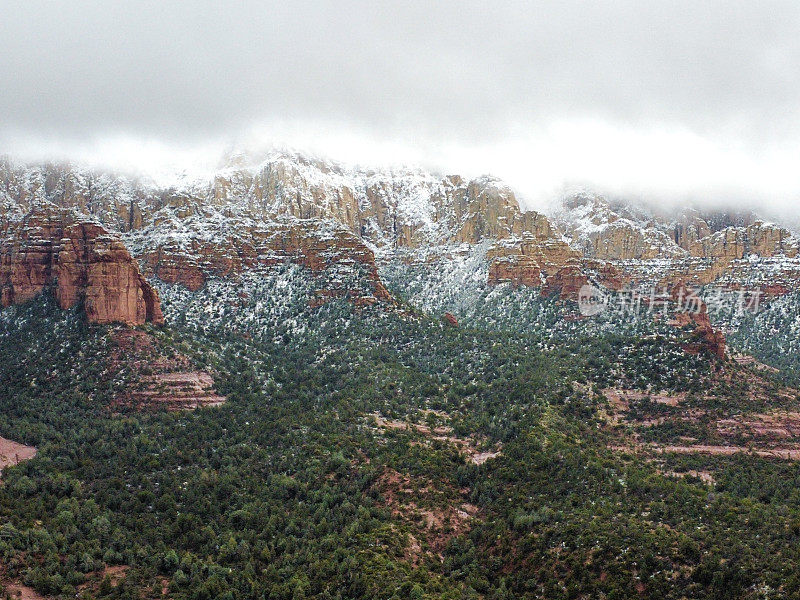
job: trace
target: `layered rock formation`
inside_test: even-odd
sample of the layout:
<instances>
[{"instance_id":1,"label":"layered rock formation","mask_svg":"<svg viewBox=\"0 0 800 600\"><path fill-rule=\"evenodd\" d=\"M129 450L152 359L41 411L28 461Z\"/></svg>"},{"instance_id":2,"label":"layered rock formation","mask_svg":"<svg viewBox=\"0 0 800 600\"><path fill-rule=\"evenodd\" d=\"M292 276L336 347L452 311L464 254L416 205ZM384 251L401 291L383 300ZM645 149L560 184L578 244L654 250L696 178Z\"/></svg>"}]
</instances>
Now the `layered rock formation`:
<instances>
[{"instance_id":1,"label":"layered rock formation","mask_svg":"<svg viewBox=\"0 0 800 600\"><path fill-rule=\"evenodd\" d=\"M106 227L125 233L153 225L168 219L182 220L211 212L227 218L245 215L261 223L288 216L303 220L315 219L336 221L376 249L415 248L454 243L476 243L486 238L499 239L531 233L539 237L551 236L554 228L542 214L521 211L513 191L497 179L484 177L468 181L458 176L439 177L417 170L395 170L380 172L347 169L339 165L294 154L273 153L255 167L245 167L240 160L234 160L205 180L183 182L179 186L164 188L138 180L96 172L66 165L15 166L8 161L0 161L0 202L6 215L20 215L45 202L94 216Z\"/></svg>"},{"instance_id":2,"label":"layered rock formation","mask_svg":"<svg viewBox=\"0 0 800 600\"><path fill-rule=\"evenodd\" d=\"M99 323L121 322L131 325L140 325L146 322L161 324L163 320L158 295L139 271L138 265L119 238L109 234L100 226L95 223L77 220L71 212L58 210L53 207L43 207L17 222L6 222L3 227L4 238L0 244L0 302L5 306L26 302L49 288L53 289L59 305L66 310L81 302L89 321Z\"/></svg>"},{"instance_id":3,"label":"layered rock formation","mask_svg":"<svg viewBox=\"0 0 800 600\"><path fill-rule=\"evenodd\" d=\"M47 201L97 218L105 228L119 231L135 257L141 259L144 273L197 290L209 277L235 275L244 269L268 267L288 260L303 264L313 272L352 266L363 270L374 291L367 295L376 300L389 300L374 263L400 256L407 261L429 262L461 245L491 244L487 255L489 283L534 286L567 298L581 280L617 289L623 285L668 285L682 279L698 285L714 282L776 290L796 288L800 270L800 245L786 229L760 221L752 214L704 213L692 209L672 215L583 193L567 199L552 220L536 211L523 212L512 190L497 180L486 176L469 181L457 176L442 177L412 169L377 171L347 168L330 162L284 152L272 152L259 162L244 156L232 156L214 174L195 180L180 180L172 187L60 165L22 167L0 161L0 222L17 220L31 208Z\"/></svg>"},{"instance_id":4,"label":"layered rock formation","mask_svg":"<svg viewBox=\"0 0 800 600\"><path fill-rule=\"evenodd\" d=\"M528 232L541 236L549 233L552 225L539 213L521 211L513 191L497 179L484 177L468 181L456 175L439 178L423 171L403 170L383 172L349 170L332 163L296 155L279 154L272 157L254 171L227 169L216 176L210 196L214 203L225 205L237 204L259 219L288 215L303 219L334 219L377 249L413 248L456 243L476 243L487 238L504 238Z\"/></svg>"},{"instance_id":5,"label":"layered rock formation","mask_svg":"<svg viewBox=\"0 0 800 600\"><path fill-rule=\"evenodd\" d=\"M125 231L142 225L145 213L156 206L167 204L168 191L158 192L134 179L121 175L79 168L71 165L50 163L31 167L16 165L8 159L0 159L0 222L19 220L33 210L46 205L51 205L57 208L72 209L80 214L94 216L107 230Z\"/></svg>"},{"instance_id":6,"label":"layered rock formation","mask_svg":"<svg viewBox=\"0 0 800 600\"><path fill-rule=\"evenodd\" d=\"M558 237L552 229L547 229L544 234L526 233L522 236L500 241L493 245L486 256L490 260L489 283L494 284L509 281L515 285L540 286L552 275L569 264L580 260L581 256L564 241Z\"/></svg>"},{"instance_id":7,"label":"layered rock formation","mask_svg":"<svg viewBox=\"0 0 800 600\"><path fill-rule=\"evenodd\" d=\"M540 227L538 235L534 233L526 233L521 236L499 241L492 246L486 256L490 260L488 282L493 285L508 282L515 286L541 287L543 295L557 294L563 299L577 300L579 289L584 285L590 283L601 285L609 289L619 290L628 282L628 278L610 262L586 258L577 250L572 247L551 226L546 230Z\"/></svg>"},{"instance_id":8,"label":"layered rock formation","mask_svg":"<svg viewBox=\"0 0 800 600\"><path fill-rule=\"evenodd\" d=\"M267 268L289 262L303 265L313 273L339 268L360 268L370 290L369 295L359 294L353 298L358 305L381 301L395 303L378 276L374 254L358 237L338 223L316 219L299 219L282 217L266 223L242 217L233 217L215 220L198 217L182 221L179 226L171 222L161 223L144 229L129 237L129 243L138 257L146 275L155 276L168 283L179 283L193 291L198 290L209 277L236 275L246 269ZM353 297L353 290L328 287L316 290L318 300L346 296Z\"/></svg>"},{"instance_id":9,"label":"layered rock formation","mask_svg":"<svg viewBox=\"0 0 800 600\"><path fill-rule=\"evenodd\" d=\"M671 288L671 300L677 304L678 309L671 324L679 327L694 326L694 337L699 341L686 344L684 348L687 352L695 354L704 351L722 360L726 355L726 339L723 332L713 327L708 314L708 307L695 290L692 290L681 280Z\"/></svg>"},{"instance_id":10,"label":"layered rock formation","mask_svg":"<svg viewBox=\"0 0 800 600\"><path fill-rule=\"evenodd\" d=\"M214 377L208 371L202 370L186 355L166 345L156 336L146 330L136 329L120 329L111 332L110 338L113 346L108 356L106 375L112 379L126 379L126 384L113 400L115 405L145 409L188 410L202 407L219 406L227 399L216 391Z\"/></svg>"},{"instance_id":11,"label":"layered rock formation","mask_svg":"<svg viewBox=\"0 0 800 600\"><path fill-rule=\"evenodd\" d=\"M799 251L797 239L793 237L789 231L774 224L767 224L762 221L758 221L746 227L730 227L702 238L689 246L690 255L720 260L729 261L743 259L749 256L770 257L781 255L788 257L797 257Z\"/></svg>"},{"instance_id":12,"label":"layered rock formation","mask_svg":"<svg viewBox=\"0 0 800 600\"><path fill-rule=\"evenodd\" d=\"M647 260L657 258L678 258L686 254L666 232L656 227L653 221L640 211L635 212L624 207L614 206L600 197L582 194L574 197L565 199L563 207L555 216L556 222L572 245L585 256L600 260Z\"/></svg>"},{"instance_id":13,"label":"layered rock formation","mask_svg":"<svg viewBox=\"0 0 800 600\"><path fill-rule=\"evenodd\" d=\"M290 260L307 266L312 272L348 264L363 267L374 288L373 299L390 300L375 268L375 253L385 256L398 249L419 249L463 243L474 244L486 239L560 239L547 218L535 212L522 212L512 191L498 180L485 177L468 182L457 176L440 178L414 170L383 172L351 171L331 163L280 153L255 168L242 168L237 161L217 172L210 183L197 182L166 190L123 178L111 182L105 175L53 164L29 170L0 164L0 195L9 214L46 201L93 215L109 226L120 230L146 274L196 290L211 276L234 275L244 269L269 266ZM320 290L320 297L327 297L327 290Z\"/></svg>"},{"instance_id":14,"label":"layered rock formation","mask_svg":"<svg viewBox=\"0 0 800 600\"><path fill-rule=\"evenodd\" d=\"M677 218L674 222L672 229L672 236L675 243L682 249L691 253L691 251L701 239L706 238L712 234L711 226L708 223L697 211L690 210Z\"/></svg>"},{"instance_id":15,"label":"layered rock formation","mask_svg":"<svg viewBox=\"0 0 800 600\"><path fill-rule=\"evenodd\" d=\"M798 242L787 229L760 220L751 215L735 217L727 214L711 213L704 215L690 208L678 215L649 213L641 208L635 209L620 202L612 203L601 197L583 194L565 201L564 208L557 216L557 221L575 246L583 249L587 255L604 260L619 260L678 259L690 257L719 261L733 261L751 256L764 257L782 256L796 257L800 249Z\"/></svg>"},{"instance_id":16,"label":"layered rock formation","mask_svg":"<svg viewBox=\"0 0 800 600\"><path fill-rule=\"evenodd\" d=\"M690 208L677 215L633 207L621 202L610 202L601 197L583 194L565 200L563 208L556 214L556 222L564 231L572 246L581 250L585 256L612 262L637 282L664 285L686 280L698 285L720 282L730 285L768 286L776 283L788 287L795 287L800 265L800 243L787 229L763 221L751 214L736 214L713 212L705 214Z\"/></svg>"}]
</instances>

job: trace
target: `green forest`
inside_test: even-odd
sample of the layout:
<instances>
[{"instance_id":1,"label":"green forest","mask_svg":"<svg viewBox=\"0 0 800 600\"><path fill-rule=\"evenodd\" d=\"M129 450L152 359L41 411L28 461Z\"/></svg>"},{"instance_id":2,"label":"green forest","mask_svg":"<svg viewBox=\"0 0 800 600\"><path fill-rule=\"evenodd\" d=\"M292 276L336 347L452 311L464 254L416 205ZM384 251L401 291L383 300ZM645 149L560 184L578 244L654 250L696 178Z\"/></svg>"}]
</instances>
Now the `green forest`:
<instances>
[{"instance_id":1,"label":"green forest","mask_svg":"<svg viewBox=\"0 0 800 600\"><path fill-rule=\"evenodd\" d=\"M389 312L380 306L358 308L341 299L309 311L306 296L279 294L276 281L256 277L235 285L248 293L234 296L223 281L194 294L166 287L161 290L169 326L142 329L161 354L187 356L194 368L212 373L225 404L191 411L144 410L115 402L143 373L107 365L120 326L88 325L80 310L60 311L48 295L4 311L0 320L0 436L37 447L37 458L3 470L0 488L0 563L4 580L22 583L44 596L65 598L298 599L713 598L779 598L800 596L800 472L797 463L746 453L725 456L667 453L650 455L614 448L642 421L672 410L646 398L632 408L622 429L609 426L610 402L603 389L626 388L686 395L688 404L719 412L764 410L747 400L747 385L730 383L722 374L744 368L682 351L682 332L633 335L603 328L562 327L557 336L466 323L456 327L405 305ZM687 426L650 428L637 439L667 443L686 435ZM768 379L768 386L776 402L781 383ZM713 484L694 474L711 472Z\"/></svg>"}]
</instances>

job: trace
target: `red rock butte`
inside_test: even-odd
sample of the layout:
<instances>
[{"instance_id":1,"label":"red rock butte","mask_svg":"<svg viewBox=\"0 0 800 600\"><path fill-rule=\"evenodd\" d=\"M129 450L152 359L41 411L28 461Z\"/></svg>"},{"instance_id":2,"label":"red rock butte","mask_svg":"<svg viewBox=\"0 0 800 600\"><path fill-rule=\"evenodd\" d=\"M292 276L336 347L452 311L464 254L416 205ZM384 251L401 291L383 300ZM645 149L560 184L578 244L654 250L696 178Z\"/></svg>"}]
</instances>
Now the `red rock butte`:
<instances>
[{"instance_id":1,"label":"red rock butte","mask_svg":"<svg viewBox=\"0 0 800 600\"><path fill-rule=\"evenodd\" d=\"M158 295L141 273L138 264L131 256L120 239L96 223L77 219L71 212L45 207L34 210L19 222L5 223L3 227L3 239L0 243L0 302L3 307L27 302L50 288L53 292L60 307L66 310L82 302L87 318L90 322L103 324L119 322L132 326L150 322L160 326L164 321Z\"/></svg>"}]
</instances>

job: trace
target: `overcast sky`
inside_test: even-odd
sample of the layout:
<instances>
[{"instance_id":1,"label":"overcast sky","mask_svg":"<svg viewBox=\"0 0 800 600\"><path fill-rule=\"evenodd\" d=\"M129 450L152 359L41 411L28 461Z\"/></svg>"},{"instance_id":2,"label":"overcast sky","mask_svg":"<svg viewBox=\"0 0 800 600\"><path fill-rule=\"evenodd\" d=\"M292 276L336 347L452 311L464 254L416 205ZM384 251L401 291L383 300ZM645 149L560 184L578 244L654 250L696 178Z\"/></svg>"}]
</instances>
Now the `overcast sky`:
<instances>
[{"instance_id":1,"label":"overcast sky","mask_svg":"<svg viewBox=\"0 0 800 600\"><path fill-rule=\"evenodd\" d=\"M202 160L231 145L289 145L350 162L407 162L467 174L492 173L509 180L534 206L568 186L588 186L612 193L648 196L678 202L693 200L757 202L788 211L800 201L800 2L609 1L605 2L272 2L268 1L124 2L1 0L0 15L0 152L31 158L53 153L117 164L133 162L144 168Z\"/></svg>"}]
</instances>

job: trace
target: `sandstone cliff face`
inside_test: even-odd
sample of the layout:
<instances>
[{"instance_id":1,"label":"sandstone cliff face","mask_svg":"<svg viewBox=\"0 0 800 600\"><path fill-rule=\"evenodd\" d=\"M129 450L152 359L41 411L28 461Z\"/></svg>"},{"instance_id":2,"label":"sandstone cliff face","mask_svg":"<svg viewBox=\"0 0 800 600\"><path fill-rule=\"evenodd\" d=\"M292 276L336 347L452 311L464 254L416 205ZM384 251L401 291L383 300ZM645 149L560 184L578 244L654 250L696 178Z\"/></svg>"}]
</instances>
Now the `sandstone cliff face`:
<instances>
[{"instance_id":1,"label":"sandstone cliff face","mask_svg":"<svg viewBox=\"0 0 800 600\"><path fill-rule=\"evenodd\" d=\"M779 255L793 257L798 254L798 242L787 229L755 219L750 215L730 215L726 213L711 213L705 217L695 210L689 209L676 216L663 216L640 209L636 213L627 205L610 202L601 197L584 195L565 200L564 207L556 216L556 221L576 248L582 248L588 256L604 260L633 260L699 258L714 260L736 260L752 255L767 257Z\"/></svg>"},{"instance_id":2,"label":"sandstone cliff face","mask_svg":"<svg viewBox=\"0 0 800 600\"><path fill-rule=\"evenodd\" d=\"M109 234L96 223L77 221L72 214L52 207L46 207L32 213L19 222L5 224L3 230L4 238L0 245L0 302L5 306L26 302L52 286L59 305L66 310L82 302L89 321L99 323L121 322L131 325L139 325L146 322L163 323L158 295L141 274L137 264L119 238Z\"/></svg>"},{"instance_id":3,"label":"sandstone cliff face","mask_svg":"<svg viewBox=\"0 0 800 600\"><path fill-rule=\"evenodd\" d=\"M675 258L685 256L684 252L674 246L668 236L662 232L655 230L641 228L630 222L623 220L619 220L588 234L583 246L587 256L603 260L646 260L658 258Z\"/></svg>"},{"instance_id":4,"label":"sandstone cliff face","mask_svg":"<svg viewBox=\"0 0 800 600\"><path fill-rule=\"evenodd\" d=\"M762 257L772 257L778 255L793 257L798 256L798 242L788 231L773 224L768 224L758 221L746 227L730 227L699 240L689 247L693 255L708 258L723 260L733 260L742 259L750 255L756 255Z\"/></svg>"},{"instance_id":5,"label":"sandstone cliff face","mask_svg":"<svg viewBox=\"0 0 800 600\"><path fill-rule=\"evenodd\" d=\"M596 196L580 195L565 200L563 210L556 215L556 220L573 246L581 250L585 256L601 260L647 260L657 258L680 258L688 254L667 233L659 228L643 214L636 214L621 207L612 205L604 199Z\"/></svg>"},{"instance_id":6,"label":"sandstone cliff face","mask_svg":"<svg viewBox=\"0 0 800 600\"><path fill-rule=\"evenodd\" d=\"M509 282L516 286L521 285L532 287L538 287L544 284L549 277L580 258L580 254L562 240L549 236L549 231L544 236L540 237L532 233L526 233L520 237L499 241L490 248L487 254L489 262L489 284Z\"/></svg>"},{"instance_id":7,"label":"sandstone cliff face","mask_svg":"<svg viewBox=\"0 0 800 600\"><path fill-rule=\"evenodd\" d=\"M399 170L383 172L348 170L336 164L287 153L272 155L257 168L246 168L236 163L217 172L208 182L198 181L172 188L162 188L145 182L84 170L66 165L49 165L27 168L0 161L0 197L5 213L20 216L44 201L94 216L106 227L123 232L134 231L154 224L164 209L179 219L200 215L210 208L225 216L245 215L262 222L288 216L300 219L334 220L371 245L379 249L412 248L451 243L476 243L485 238L504 238L529 232L541 235L552 227L543 215L531 212L522 213L513 191L498 180L487 177L467 181L457 176L439 177L416 170Z\"/></svg>"},{"instance_id":8,"label":"sandstone cliff face","mask_svg":"<svg viewBox=\"0 0 800 600\"><path fill-rule=\"evenodd\" d=\"M526 232L540 233L551 228L545 216L534 213L522 213L513 191L497 180L485 177L467 182L459 176L450 176L439 179L429 174L413 171L354 174L327 163L295 157L293 161L279 158L269 163L252 176L236 172L216 177L214 197L215 201L230 202L247 197L246 209L263 217L289 215L303 219L318 218L335 220L369 243L381 249L412 248L451 243L476 243L486 238L500 239Z\"/></svg>"},{"instance_id":9,"label":"sandstone cliff face","mask_svg":"<svg viewBox=\"0 0 800 600\"><path fill-rule=\"evenodd\" d=\"M541 286L559 270L576 266L589 277L594 260L614 283L617 279L666 283L683 278L699 284L728 279L743 284L756 272L764 274L764 285L796 286L792 264L800 277L799 243L783 228L759 222L751 215L686 211L676 217L583 193L567 199L553 221L538 212L523 212L512 190L494 178L482 177L469 181L457 176L441 177L413 169L378 171L352 169L295 154L277 152L255 166L236 156L209 178L167 187L58 164L27 168L0 162L0 222L17 220L32 207L48 202L96 217L107 229L120 231L136 256L144 260L147 274L197 290L209 276L235 274L240 270L270 263L269 256L301 262L312 268L345 263L344 255L353 252L355 264L375 264L363 249L374 251L379 259L439 247L495 241L490 254L489 282ZM342 229L321 244L311 240L332 221ZM216 235L222 221L229 221L243 232ZM325 258L327 244L334 253Z\"/></svg>"},{"instance_id":10,"label":"sandstone cliff face","mask_svg":"<svg viewBox=\"0 0 800 600\"><path fill-rule=\"evenodd\" d=\"M696 354L704 350L722 360L726 355L726 339L722 331L715 329L712 325L708 315L708 308L695 292L688 287L685 282L680 281L671 288L671 298L679 307L672 324L679 327L694 325L694 335L700 341L687 344L684 348L687 352Z\"/></svg>"},{"instance_id":11,"label":"sandstone cliff face","mask_svg":"<svg viewBox=\"0 0 800 600\"><path fill-rule=\"evenodd\" d=\"M712 231L708 223L699 215L694 211L688 211L687 213L678 217L672 225L672 233L675 243L684 250L690 253L696 248L700 240L711 235Z\"/></svg>"},{"instance_id":12,"label":"sandstone cliff face","mask_svg":"<svg viewBox=\"0 0 800 600\"><path fill-rule=\"evenodd\" d=\"M19 220L31 211L46 204L50 204L58 208L73 209L84 215L93 215L108 229L122 231L141 226L143 221L143 215L150 207L161 203L159 195L151 191L145 186L124 176L76 168L67 164L46 164L33 168L18 166L0 158L0 221Z\"/></svg>"},{"instance_id":13,"label":"sandstone cliff face","mask_svg":"<svg viewBox=\"0 0 800 600\"><path fill-rule=\"evenodd\" d=\"M129 244L141 262L145 275L154 275L168 283L179 283L193 291L200 289L209 277L235 275L246 269L267 268L290 261L306 266L313 274L331 269L356 267L362 269L372 292L369 296L354 298L357 304L371 303L377 301L394 302L378 276L373 252L346 228L336 223L314 219L299 219L284 217L265 223L243 218L232 217L223 221L216 221L210 230L208 220L203 218L191 218L181 222L181 227L165 223L141 230L128 237ZM340 289L321 289L317 291L317 298L324 299L346 295L350 290Z\"/></svg>"},{"instance_id":14,"label":"sandstone cliff face","mask_svg":"<svg viewBox=\"0 0 800 600\"><path fill-rule=\"evenodd\" d=\"M274 217L280 215L292 216L299 219L332 218L354 231L360 227L359 206L353 191L354 183L336 171L334 166L295 155L294 160L279 160L269 161L253 172L243 169L226 169L214 178L211 191L205 199L205 204L224 205L232 203L244 208L248 213L262 217Z\"/></svg>"},{"instance_id":15,"label":"sandstone cliff face","mask_svg":"<svg viewBox=\"0 0 800 600\"><path fill-rule=\"evenodd\" d=\"M581 259L580 253L573 249L562 239L548 235L540 236L531 233L527 233L522 236L500 241L492 245L488 252L487 256L490 262L498 262L504 259L519 260L523 258L538 266L540 270L551 273L571 261Z\"/></svg>"},{"instance_id":16,"label":"sandstone cliff face","mask_svg":"<svg viewBox=\"0 0 800 600\"><path fill-rule=\"evenodd\" d=\"M275 265L289 260L304 265L313 272L355 265L364 270L373 293L353 299L357 303L394 302L378 277L373 252L359 238L362 222L364 190L377 183L345 176L331 165L294 156L291 160L277 159L254 171L235 167L222 170L209 184L195 183L165 190L145 183L74 168L67 165L49 165L28 169L0 161L0 224L17 221L32 207L46 205L70 209L95 217L121 233L148 276L156 276L169 283L179 283L195 291L210 277L235 275L245 269ZM95 252L96 264L86 269L75 267L78 272L121 281L120 303L130 308L134 286L130 282L122 283L126 273L100 273L114 268L116 248L103 249L108 261ZM101 307L109 291L96 295L92 287L86 296L88 308ZM322 299L355 292L349 290L320 289L317 296ZM15 285L17 297L27 294L25 285ZM376 206L375 212L391 213L392 206ZM43 284L28 286L34 296ZM98 320L110 309L98 308ZM49 258L42 258L42 269L48 268ZM60 234L53 232L41 236L44 240ZM357 199L353 190L357 185L361 196ZM63 252L63 262L69 260L67 251ZM412 176L406 185L417 184ZM44 273L37 279L50 281ZM384 238L394 234L379 233ZM66 282L73 274L66 272Z\"/></svg>"},{"instance_id":17,"label":"sandstone cliff face","mask_svg":"<svg viewBox=\"0 0 800 600\"><path fill-rule=\"evenodd\" d=\"M487 254L489 261L488 283L492 285L508 282L515 286L541 287L543 295L557 295L562 299L577 300L580 288L585 284L594 283L615 290L621 289L629 280L622 272L609 262L583 258L579 252L568 245L562 238L555 237L553 230L545 232L543 238L527 232L522 237L499 241L490 248Z\"/></svg>"},{"instance_id":18,"label":"sandstone cliff face","mask_svg":"<svg viewBox=\"0 0 800 600\"><path fill-rule=\"evenodd\" d=\"M716 212L705 214L691 208L680 214L660 214L654 209L635 208L619 202L610 202L600 197L583 194L565 200L563 209L556 214L555 221L564 231L572 246L581 250L585 256L612 263L637 282L663 285L686 280L698 285L720 282L756 287L777 283L791 287L795 286L800 265L797 239L786 229L760 221L750 213L735 214Z\"/></svg>"}]
</instances>

